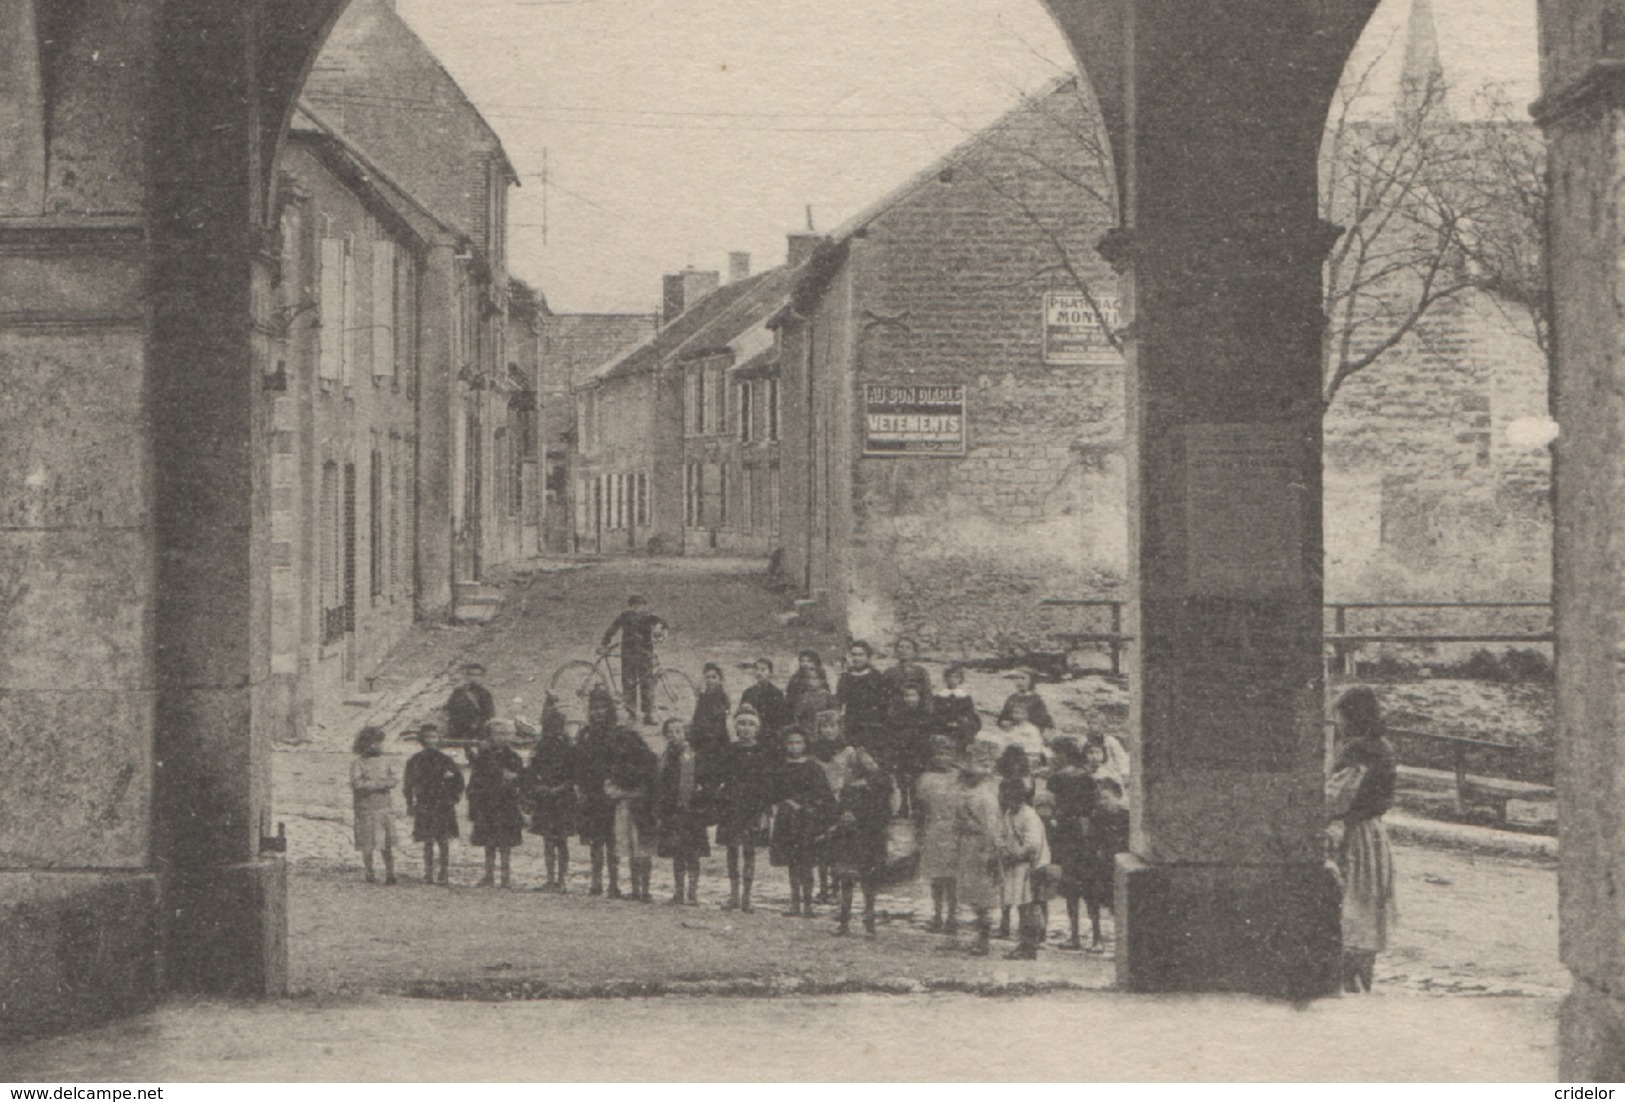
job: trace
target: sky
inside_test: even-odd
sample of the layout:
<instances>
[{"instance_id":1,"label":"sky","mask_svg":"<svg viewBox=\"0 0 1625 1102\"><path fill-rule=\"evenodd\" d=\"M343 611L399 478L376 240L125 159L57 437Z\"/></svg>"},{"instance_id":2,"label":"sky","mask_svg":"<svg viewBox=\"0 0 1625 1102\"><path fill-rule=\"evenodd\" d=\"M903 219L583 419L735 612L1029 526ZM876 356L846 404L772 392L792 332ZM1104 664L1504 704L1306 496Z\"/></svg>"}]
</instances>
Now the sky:
<instances>
[{"instance_id":1,"label":"sky","mask_svg":"<svg viewBox=\"0 0 1625 1102\"><path fill-rule=\"evenodd\" d=\"M511 202L510 266L562 312L651 311L658 306L661 274L689 265L726 271L729 251L749 251L757 271L784 262L785 234L806 229L831 230L1074 65L1069 49L1037 0L457 0L397 0L398 8L497 129L522 181ZM1433 0L1445 73L1456 89L1496 82L1523 103L1536 97L1535 0ZM1379 67L1376 86L1395 85L1410 0L1384 0L1360 45L1393 61L1391 78Z\"/></svg>"}]
</instances>

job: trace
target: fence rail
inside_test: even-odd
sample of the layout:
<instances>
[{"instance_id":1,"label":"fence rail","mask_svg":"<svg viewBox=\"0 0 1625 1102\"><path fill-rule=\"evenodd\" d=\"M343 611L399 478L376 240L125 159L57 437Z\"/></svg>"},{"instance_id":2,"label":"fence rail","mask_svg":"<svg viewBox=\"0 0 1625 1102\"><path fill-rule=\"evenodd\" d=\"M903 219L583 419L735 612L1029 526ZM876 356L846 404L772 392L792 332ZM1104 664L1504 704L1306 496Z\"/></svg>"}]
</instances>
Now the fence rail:
<instances>
[{"instance_id":1,"label":"fence rail","mask_svg":"<svg viewBox=\"0 0 1625 1102\"><path fill-rule=\"evenodd\" d=\"M1363 644L1384 642L1413 644L1490 643L1550 644L1556 640L1552 630L1524 632L1371 631L1367 632L1349 631L1348 622L1350 612L1420 610L1490 610L1543 609L1550 617L1550 601L1340 601L1326 603L1322 608L1331 614L1331 629L1322 635L1340 672L1353 677L1358 650ZM1049 637L1069 647L1104 644L1109 652L1111 674L1122 674L1122 650L1136 638L1122 631L1125 599L1052 597L1041 600L1042 606L1108 610L1109 629L1094 631L1056 631Z\"/></svg>"}]
</instances>

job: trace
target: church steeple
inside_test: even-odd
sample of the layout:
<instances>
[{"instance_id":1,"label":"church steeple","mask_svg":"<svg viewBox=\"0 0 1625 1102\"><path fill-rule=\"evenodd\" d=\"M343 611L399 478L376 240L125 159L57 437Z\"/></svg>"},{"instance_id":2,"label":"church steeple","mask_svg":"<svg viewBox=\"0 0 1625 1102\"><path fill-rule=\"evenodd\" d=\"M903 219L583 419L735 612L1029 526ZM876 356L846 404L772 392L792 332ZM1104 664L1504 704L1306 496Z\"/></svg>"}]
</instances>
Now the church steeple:
<instances>
[{"instance_id":1,"label":"church steeple","mask_svg":"<svg viewBox=\"0 0 1625 1102\"><path fill-rule=\"evenodd\" d=\"M1444 75L1439 52L1438 38L1431 0L1412 0L1400 88L1399 110L1407 117L1427 105L1430 114L1439 114L1444 106L1439 100L1444 90Z\"/></svg>"}]
</instances>

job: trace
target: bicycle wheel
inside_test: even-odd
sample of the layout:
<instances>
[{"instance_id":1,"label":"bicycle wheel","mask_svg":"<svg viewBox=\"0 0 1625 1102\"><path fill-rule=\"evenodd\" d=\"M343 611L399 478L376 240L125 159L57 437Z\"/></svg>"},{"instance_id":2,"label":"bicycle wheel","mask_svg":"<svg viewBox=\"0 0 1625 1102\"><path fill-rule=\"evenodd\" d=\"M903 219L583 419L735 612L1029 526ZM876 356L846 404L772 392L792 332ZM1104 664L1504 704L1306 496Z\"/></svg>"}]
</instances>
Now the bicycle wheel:
<instances>
[{"instance_id":1,"label":"bicycle wheel","mask_svg":"<svg viewBox=\"0 0 1625 1102\"><path fill-rule=\"evenodd\" d=\"M597 663L585 660L573 660L560 667L551 677L550 690L562 709L576 717L585 720L588 697L595 688L601 686L613 696L614 692L602 667Z\"/></svg>"},{"instance_id":2,"label":"bicycle wheel","mask_svg":"<svg viewBox=\"0 0 1625 1102\"><path fill-rule=\"evenodd\" d=\"M688 721L692 718L698 695L692 680L681 671L663 668L657 674L654 681L653 698L657 719L663 723L666 718L675 717Z\"/></svg>"}]
</instances>

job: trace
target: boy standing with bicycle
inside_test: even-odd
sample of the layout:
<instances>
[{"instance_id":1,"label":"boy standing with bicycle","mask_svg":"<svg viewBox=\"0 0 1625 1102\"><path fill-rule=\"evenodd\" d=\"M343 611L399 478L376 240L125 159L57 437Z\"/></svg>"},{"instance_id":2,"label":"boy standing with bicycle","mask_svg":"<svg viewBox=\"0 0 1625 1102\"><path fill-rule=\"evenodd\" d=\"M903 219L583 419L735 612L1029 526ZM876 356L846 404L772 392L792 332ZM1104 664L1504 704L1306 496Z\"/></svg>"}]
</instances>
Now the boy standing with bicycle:
<instances>
[{"instance_id":1,"label":"boy standing with bicycle","mask_svg":"<svg viewBox=\"0 0 1625 1102\"><path fill-rule=\"evenodd\" d=\"M653 724L653 690L654 648L657 631L663 632L667 625L661 617L647 609L647 601L642 595L634 594L629 596L626 609L622 611L603 636L599 654L607 653L615 636L619 633L622 691L628 704L641 715L644 724Z\"/></svg>"}]
</instances>

